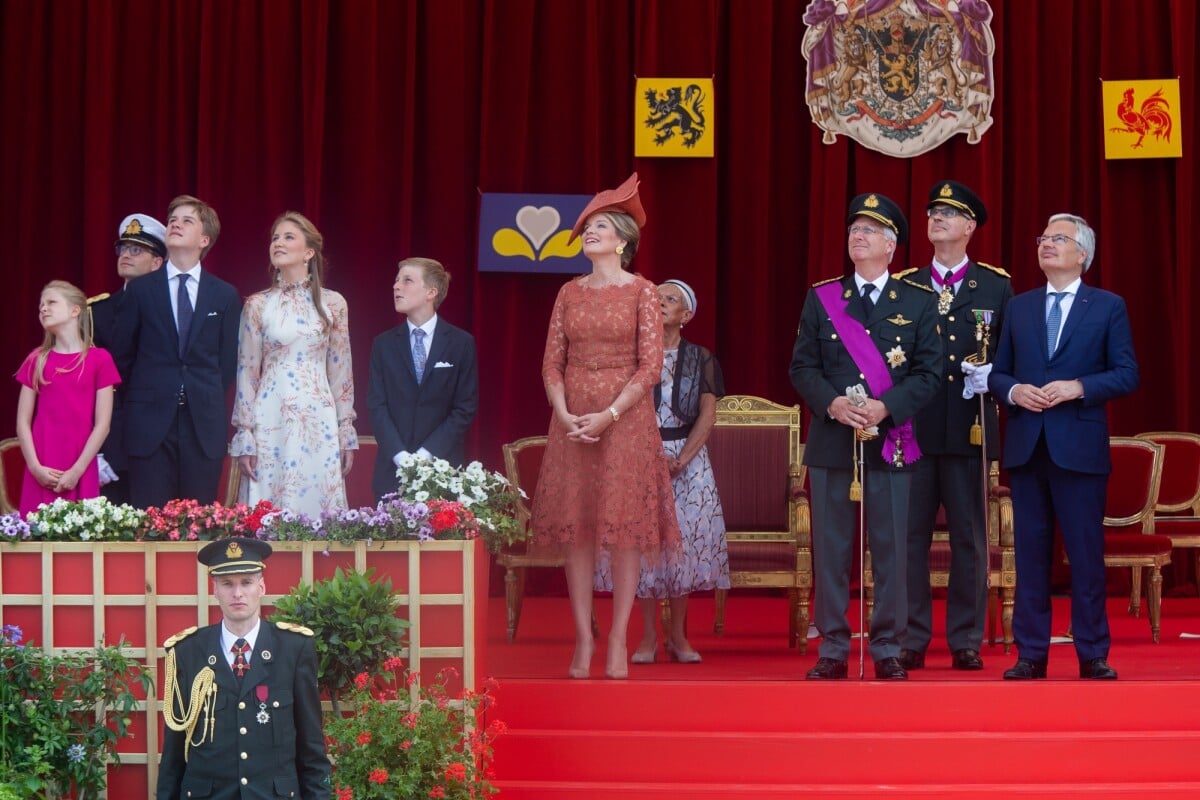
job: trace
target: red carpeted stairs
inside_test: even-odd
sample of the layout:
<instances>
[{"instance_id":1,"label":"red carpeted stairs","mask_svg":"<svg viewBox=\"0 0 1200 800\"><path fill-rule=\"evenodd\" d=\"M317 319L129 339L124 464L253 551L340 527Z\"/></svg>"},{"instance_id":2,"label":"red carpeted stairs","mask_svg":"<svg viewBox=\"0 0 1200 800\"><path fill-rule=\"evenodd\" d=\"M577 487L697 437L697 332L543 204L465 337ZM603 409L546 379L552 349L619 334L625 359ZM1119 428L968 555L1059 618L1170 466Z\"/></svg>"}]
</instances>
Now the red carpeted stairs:
<instances>
[{"instance_id":1,"label":"red carpeted stairs","mask_svg":"<svg viewBox=\"0 0 1200 800\"><path fill-rule=\"evenodd\" d=\"M911 798L1200 798L1200 683L1123 681L1101 684L1059 679L1018 685L1001 681L880 683L851 680L832 685L789 681L579 681L506 678L499 689L497 714L510 728L496 743L496 783L504 800L588 800L688 798L864 798L881 796Z\"/></svg>"}]
</instances>

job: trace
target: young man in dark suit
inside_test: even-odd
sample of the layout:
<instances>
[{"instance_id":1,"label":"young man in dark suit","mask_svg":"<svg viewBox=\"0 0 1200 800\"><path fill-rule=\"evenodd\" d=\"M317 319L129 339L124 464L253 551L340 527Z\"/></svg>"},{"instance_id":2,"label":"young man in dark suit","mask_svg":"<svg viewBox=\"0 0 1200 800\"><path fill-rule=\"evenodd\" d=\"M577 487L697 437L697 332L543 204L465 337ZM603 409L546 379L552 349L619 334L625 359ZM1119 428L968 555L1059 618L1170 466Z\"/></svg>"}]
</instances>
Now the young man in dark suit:
<instances>
[{"instance_id":1,"label":"young man in dark suit","mask_svg":"<svg viewBox=\"0 0 1200 800\"><path fill-rule=\"evenodd\" d=\"M464 436L476 414L478 403L478 381L475 344L472 335L440 319L436 311L445 298L451 276L438 261L412 256L400 262L393 288L394 309L406 318L404 323L376 337L371 349L368 391L368 409L378 448L372 486L377 498L397 490L396 470L402 458L408 454L443 459L459 466L464 460Z\"/></svg>"},{"instance_id":2,"label":"young man in dark suit","mask_svg":"<svg viewBox=\"0 0 1200 800\"><path fill-rule=\"evenodd\" d=\"M317 681L318 661L310 629L286 622L263 624L260 607L265 595L264 563L273 550L266 541L236 537L209 542L197 556L208 569L223 620L201 628L191 627L169 638L164 644L167 655L164 667L164 734L156 800L181 800L204 797L213 800L290 797L317 800L330 799L330 763L326 755L320 696Z\"/></svg>"},{"instance_id":3,"label":"young man in dark suit","mask_svg":"<svg viewBox=\"0 0 1200 800\"><path fill-rule=\"evenodd\" d=\"M975 229L987 222L986 206L968 187L950 179L935 184L928 193L927 235L934 248L933 263L895 275L929 287L937 296L939 328L947 356L943 377L934 399L917 414L914 426L923 457L917 462L910 497L907 576L908 618L900 661L906 670L923 669L933 630L929 556L939 506L945 507L951 556L946 608L946 633L954 670L979 670L984 667L980 652L986 619L988 590L988 548L985 504L983 498L984 442L988 461L999 456L997 409L990 397L981 402L972 389L964 393L964 373L981 344L976 314L988 316L990 336L985 362L993 359L1006 305L1012 294L1009 274L1002 269L968 259L967 248Z\"/></svg>"},{"instance_id":4,"label":"young man in dark suit","mask_svg":"<svg viewBox=\"0 0 1200 800\"><path fill-rule=\"evenodd\" d=\"M1050 581L1055 523L1059 526L1071 568L1071 626L1081 679L1117 679L1117 673L1107 662L1111 639L1106 615L1103 521L1108 475L1111 470L1106 402L1133 392L1140 380L1125 303L1120 296L1082 284L1081 276L1094 261L1096 234L1080 216L1056 213L1037 240L1039 264L1049 283L1017 296L1009 304L988 386L1008 411L1003 464L1009 471L1014 510L1017 581L1013 625L1019 660L1003 677L1012 680L1045 678L1051 629Z\"/></svg>"},{"instance_id":5,"label":"young man in dark suit","mask_svg":"<svg viewBox=\"0 0 1200 800\"><path fill-rule=\"evenodd\" d=\"M145 214L131 214L121 221L115 246L117 258L117 271L123 282L122 288L91 303L95 344L111 351L118 308L124 297L124 286L134 279L160 269L166 259L165 228L157 219ZM112 474L100 491L113 504L131 503L128 472L128 462L124 442L125 417L121 404L124 387L119 384L116 388L110 431L102 448L101 480L105 480L104 463Z\"/></svg>"},{"instance_id":6,"label":"young man in dark suit","mask_svg":"<svg viewBox=\"0 0 1200 800\"><path fill-rule=\"evenodd\" d=\"M125 442L128 453L132 503L138 507L159 506L174 498L190 498L206 504L216 500L223 458L226 454L230 417L225 394L235 378L241 302L237 289L201 267L201 261L216 241L220 228L216 212L199 199L183 194L169 204L165 243L170 257L165 267L127 284L115 324L113 355L124 380L124 407L127 419Z\"/></svg>"}]
</instances>

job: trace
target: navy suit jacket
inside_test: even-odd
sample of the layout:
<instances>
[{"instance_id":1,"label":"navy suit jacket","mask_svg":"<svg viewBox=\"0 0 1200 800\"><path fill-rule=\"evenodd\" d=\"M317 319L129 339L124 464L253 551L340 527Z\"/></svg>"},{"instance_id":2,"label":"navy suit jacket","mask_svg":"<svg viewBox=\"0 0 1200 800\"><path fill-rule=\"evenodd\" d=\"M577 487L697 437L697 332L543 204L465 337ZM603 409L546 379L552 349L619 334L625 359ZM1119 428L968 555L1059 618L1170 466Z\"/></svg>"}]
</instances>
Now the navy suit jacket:
<instances>
[{"instance_id":1,"label":"navy suit jacket","mask_svg":"<svg viewBox=\"0 0 1200 800\"><path fill-rule=\"evenodd\" d=\"M113 330L113 355L124 382L123 409L127 419L125 442L128 455L146 457L161 445L176 414L180 387L186 392L189 411L205 456L211 459L221 459L227 451L230 417L225 394L235 380L241 300L236 288L204 269L201 275L185 356L179 356L179 339L169 291L165 267L129 282L123 291Z\"/></svg>"},{"instance_id":2,"label":"navy suit jacket","mask_svg":"<svg viewBox=\"0 0 1200 800\"><path fill-rule=\"evenodd\" d=\"M415 452L423 447L434 456L460 466L464 460L464 441L466 432L476 415L478 404L478 381L475 342L472 335L438 317L422 382L417 384L407 322L383 333L374 340L371 352L368 391L368 410L378 449L372 487L377 497L397 490L393 457L400 451Z\"/></svg>"},{"instance_id":3,"label":"navy suit jacket","mask_svg":"<svg viewBox=\"0 0 1200 800\"><path fill-rule=\"evenodd\" d=\"M1091 474L1110 473L1109 431L1105 405L1109 400L1131 393L1138 385L1139 378L1130 324L1123 299L1112 293L1081 284L1068 314L1054 356L1048 355L1045 286L1013 297L1007 309L992 372L989 378L989 387L999 402L1006 403L1011 389L1021 383L1041 387L1054 380L1081 380L1084 390L1083 397L1037 413L1009 404L1003 462L1005 469L1028 464L1041 435L1053 462L1064 469Z\"/></svg>"}]
</instances>

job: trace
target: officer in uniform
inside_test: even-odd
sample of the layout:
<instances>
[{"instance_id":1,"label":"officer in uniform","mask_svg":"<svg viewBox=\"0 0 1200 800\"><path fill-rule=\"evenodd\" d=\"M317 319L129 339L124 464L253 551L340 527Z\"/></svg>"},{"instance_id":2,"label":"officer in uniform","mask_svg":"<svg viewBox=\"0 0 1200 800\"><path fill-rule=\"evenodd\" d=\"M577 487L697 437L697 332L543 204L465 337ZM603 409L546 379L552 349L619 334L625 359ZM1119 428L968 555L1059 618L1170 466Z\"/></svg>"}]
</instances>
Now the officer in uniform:
<instances>
[{"instance_id":1,"label":"officer in uniform","mask_svg":"<svg viewBox=\"0 0 1200 800\"><path fill-rule=\"evenodd\" d=\"M886 270L898 245L907 239L907 222L895 203L879 193L856 196L849 209L848 251L855 268L852 276L815 283L805 300L790 368L791 381L811 411L810 431L804 458L810 473L813 512L816 624L822 636L818 662L806 675L811 680L846 678L850 631L847 619L850 572L855 547L859 497L865 504L866 528L874 566L876 603L870 625L870 651L877 679L907 679L899 658L906 615L905 553L910 479L919 451L910 420L935 394L943 371L943 351L933 293L927 287L891 277ZM865 445L865 461L857 461L856 433L875 434Z\"/></svg>"},{"instance_id":2,"label":"officer in uniform","mask_svg":"<svg viewBox=\"0 0 1200 800\"><path fill-rule=\"evenodd\" d=\"M115 247L117 258L117 270L124 283L161 268L166 259L165 228L157 219L145 214L137 213L128 216L121 222ZM104 497L114 504L129 503L128 461L124 446L124 416L121 409L122 388L119 384L116 388L110 431L101 449L101 475L106 480L101 490ZM111 295L106 293L89 299L93 320L94 341L97 346L111 349L112 332L120 302L124 295L124 286Z\"/></svg>"},{"instance_id":3,"label":"officer in uniform","mask_svg":"<svg viewBox=\"0 0 1200 800\"><path fill-rule=\"evenodd\" d=\"M208 568L224 620L200 629L193 627L174 635L163 644L167 652L164 673L164 717L166 725L157 789L158 800L200 797L216 800L243 800L290 797L306 800L330 799L330 763L326 754L317 679L317 659L310 629L288 623L265 624L259 610L265 592L264 561L272 553L269 543L253 539L231 538L210 542L197 556Z\"/></svg>"},{"instance_id":4,"label":"officer in uniform","mask_svg":"<svg viewBox=\"0 0 1200 800\"><path fill-rule=\"evenodd\" d=\"M981 446L986 443L988 461L998 458L999 442L996 404L988 396L980 403L987 386L980 382L965 391L964 366L970 371L975 361L990 363L998 343L1005 306L1012 295L1010 276L1004 270L968 259L966 249L974 230L988 220L985 206L968 187L948 179L935 184L929 192L927 233L935 251L932 264L896 275L931 288L937 296L937 308L947 361L936 397L916 416L915 429L923 457L917 464L912 480L908 527L908 622L900 660L907 670L923 668L932 633L932 607L928 557L939 506L945 507L951 556L946 615L946 631L954 670L982 670L980 651L987 611L988 581L988 549Z\"/></svg>"}]
</instances>

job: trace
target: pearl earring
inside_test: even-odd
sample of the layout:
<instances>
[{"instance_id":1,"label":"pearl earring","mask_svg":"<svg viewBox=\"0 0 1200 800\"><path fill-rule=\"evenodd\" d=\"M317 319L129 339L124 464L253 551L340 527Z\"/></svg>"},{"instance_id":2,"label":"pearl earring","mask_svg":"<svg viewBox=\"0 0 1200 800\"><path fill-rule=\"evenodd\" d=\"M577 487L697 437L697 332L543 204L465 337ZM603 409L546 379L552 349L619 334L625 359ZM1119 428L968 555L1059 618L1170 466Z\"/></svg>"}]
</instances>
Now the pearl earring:
<instances>
[{"instance_id":1,"label":"pearl earring","mask_svg":"<svg viewBox=\"0 0 1200 800\"><path fill-rule=\"evenodd\" d=\"M624 251L624 245L618 245L615 249L615 253L618 255L622 255Z\"/></svg>"}]
</instances>

